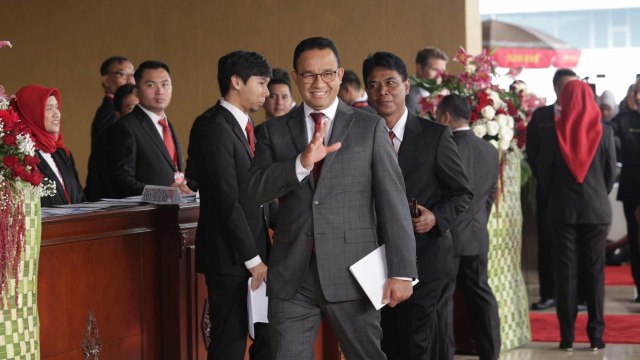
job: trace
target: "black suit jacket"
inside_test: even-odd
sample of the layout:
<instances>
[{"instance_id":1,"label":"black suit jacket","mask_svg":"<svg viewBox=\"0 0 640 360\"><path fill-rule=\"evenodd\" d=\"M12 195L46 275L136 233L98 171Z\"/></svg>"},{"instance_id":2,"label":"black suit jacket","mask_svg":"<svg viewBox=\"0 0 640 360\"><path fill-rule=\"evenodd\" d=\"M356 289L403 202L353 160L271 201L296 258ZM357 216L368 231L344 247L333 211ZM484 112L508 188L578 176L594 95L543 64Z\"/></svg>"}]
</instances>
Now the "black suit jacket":
<instances>
[{"instance_id":1,"label":"black suit jacket","mask_svg":"<svg viewBox=\"0 0 640 360\"><path fill-rule=\"evenodd\" d=\"M540 152L543 145L547 143L547 139L545 139L543 133L548 134L548 129L550 128L554 129L555 119L554 104L542 107L537 109L533 112L531 120L527 126L526 147L527 160L531 167L534 176L538 177L538 161Z\"/></svg>"},{"instance_id":2,"label":"black suit jacket","mask_svg":"<svg viewBox=\"0 0 640 360\"><path fill-rule=\"evenodd\" d=\"M153 122L140 107L136 106L133 111L116 122L111 128L109 137L111 141L108 152L109 173L112 196L118 198L141 195L145 185L153 185L168 186L175 182L174 175L176 171L181 171L182 157L180 144L171 124L169 124L176 148L178 159L178 167L175 166L163 141L163 140Z\"/></svg>"},{"instance_id":3,"label":"black suit jacket","mask_svg":"<svg viewBox=\"0 0 640 360\"><path fill-rule=\"evenodd\" d=\"M489 250L489 237L487 225L493 203L495 199L499 169L498 151L486 141L477 137L469 130L460 130L453 133L470 187L473 193L473 198L467 210L460 215L451 231L453 239L455 256L468 256L486 254Z\"/></svg>"},{"instance_id":4,"label":"black suit jacket","mask_svg":"<svg viewBox=\"0 0 640 360\"><path fill-rule=\"evenodd\" d=\"M426 234L416 235L416 251L418 263L418 277L421 282L445 278L453 274L453 244L450 230L457 218L470 204L472 195L451 130L446 126L419 117L410 113L408 117L398 156L398 160L405 182L407 199L416 198L418 203L433 212L437 220L437 225Z\"/></svg>"},{"instance_id":5,"label":"black suit jacket","mask_svg":"<svg viewBox=\"0 0 640 360\"><path fill-rule=\"evenodd\" d=\"M89 201L96 201L103 197L109 196L109 180L107 171L108 169L105 165L108 159L107 154L109 143L107 135L110 127L117 121L113 101L110 97L105 96L101 105L97 110L91 128L91 151L88 162L88 172L86 182L85 192Z\"/></svg>"},{"instance_id":6,"label":"black suit jacket","mask_svg":"<svg viewBox=\"0 0 640 360\"><path fill-rule=\"evenodd\" d=\"M618 194L618 200L625 202L634 203L640 207L640 112L635 111L631 111L619 115L610 123L614 129L614 135L620 139L621 153L622 159L619 159L623 164L620 176Z\"/></svg>"},{"instance_id":7,"label":"black suit jacket","mask_svg":"<svg viewBox=\"0 0 640 360\"><path fill-rule=\"evenodd\" d=\"M72 155L67 156L66 152L62 149L57 149L51 155L61 175L68 194L70 202L68 202L64 192L65 189L52 169L41 154L37 152L40 161L37 167L44 177L55 182L56 188L56 195L48 197L42 197L41 202L42 207L50 207L54 205L59 205L79 203L87 201L79 181L77 172L75 167L75 163Z\"/></svg>"},{"instance_id":8,"label":"black suit jacket","mask_svg":"<svg viewBox=\"0 0 640 360\"><path fill-rule=\"evenodd\" d=\"M610 224L612 214L608 195L613 185L615 178L615 149L612 129L603 125L603 133L593 160L582 184L577 183L574 176L568 169L561 152L554 127L545 128L541 133L545 140L546 145L540 149L538 166L537 170L540 187L549 202L547 210L548 220L553 224Z\"/></svg>"},{"instance_id":9,"label":"black suit jacket","mask_svg":"<svg viewBox=\"0 0 640 360\"><path fill-rule=\"evenodd\" d=\"M263 262L267 263L270 243L268 238L269 208L266 204L260 205L252 205L247 198L245 191L241 191L252 161L249 145L244 131L230 112L218 103L196 119L191 132L189 151L189 158L197 169L197 179L201 198L199 219L196 237L196 271L207 274L226 274L250 276L243 263L259 255Z\"/></svg>"}]
</instances>

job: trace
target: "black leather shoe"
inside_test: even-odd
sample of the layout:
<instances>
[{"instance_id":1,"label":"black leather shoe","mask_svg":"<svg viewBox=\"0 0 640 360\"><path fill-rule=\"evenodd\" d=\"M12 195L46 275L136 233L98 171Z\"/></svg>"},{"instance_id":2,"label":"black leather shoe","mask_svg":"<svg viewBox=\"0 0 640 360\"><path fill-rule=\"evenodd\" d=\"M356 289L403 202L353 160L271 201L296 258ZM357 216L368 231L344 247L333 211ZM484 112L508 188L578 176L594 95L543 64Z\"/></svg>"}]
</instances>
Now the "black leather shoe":
<instances>
[{"instance_id":1,"label":"black leather shoe","mask_svg":"<svg viewBox=\"0 0 640 360\"><path fill-rule=\"evenodd\" d=\"M577 305L577 311L579 312L583 312L587 310L587 305L585 303L581 303Z\"/></svg>"},{"instance_id":2,"label":"black leather shoe","mask_svg":"<svg viewBox=\"0 0 640 360\"><path fill-rule=\"evenodd\" d=\"M600 340L600 341L591 342L590 346L590 350L596 352L601 349L603 349L605 348L605 344L604 342Z\"/></svg>"},{"instance_id":3,"label":"black leather shoe","mask_svg":"<svg viewBox=\"0 0 640 360\"><path fill-rule=\"evenodd\" d=\"M544 310L555 307L556 303L555 299L541 299L539 302L532 304L531 309L534 310Z\"/></svg>"},{"instance_id":4,"label":"black leather shoe","mask_svg":"<svg viewBox=\"0 0 640 360\"><path fill-rule=\"evenodd\" d=\"M573 347L572 342L566 341L564 341L564 340L560 342L559 347L560 350L568 351L572 351L573 349Z\"/></svg>"}]
</instances>

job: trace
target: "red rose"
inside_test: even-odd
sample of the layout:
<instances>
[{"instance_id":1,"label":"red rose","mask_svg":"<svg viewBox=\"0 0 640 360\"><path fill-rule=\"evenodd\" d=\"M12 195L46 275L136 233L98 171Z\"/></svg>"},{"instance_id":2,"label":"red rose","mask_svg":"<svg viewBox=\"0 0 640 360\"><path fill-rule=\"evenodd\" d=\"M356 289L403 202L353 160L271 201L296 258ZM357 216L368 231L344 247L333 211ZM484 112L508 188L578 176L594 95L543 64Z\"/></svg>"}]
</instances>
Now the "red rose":
<instances>
[{"instance_id":1,"label":"red rose","mask_svg":"<svg viewBox=\"0 0 640 360\"><path fill-rule=\"evenodd\" d=\"M518 112L517 108L510 102L507 103L508 107L508 111L509 115L514 116L516 116Z\"/></svg>"},{"instance_id":2,"label":"red rose","mask_svg":"<svg viewBox=\"0 0 640 360\"><path fill-rule=\"evenodd\" d=\"M43 179L43 175L39 172L34 172L30 174L29 179L29 183L34 186L39 186L41 183Z\"/></svg>"},{"instance_id":3,"label":"red rose","mask_svg":"<svg viewBox=\"0 0 640 360\"><path fill-rule=\"evenodd\" d=\"M6 155L3 159L3 165L8 168L12 168L11 169L18 165L20 161L19 158L13 155Z\"/></svg>"},{"instance_id":4,"label":"red rose","mask_svg":"<svg viewBox=\"0 0 640 360\"><path fill-rule=\"evenodd\" d=\"M17 144L17 139L15 135L9 134L5 134L2 139L5 144L9 146L16 146Z\"/></svg>"},{"instance_id":5,"label":"red rose","mask_svg":"<svg viewBox=\"0 0 640 360\"><path fill-rule=\"evenodd\" d=\"M13 170L14 177L20 177L22 180L26 172L24 165L18 164L13 167L12 168L12 172Z\"/></svg>"},{"instance_id":6,"label":"red rose","mask_svg":"<svg viewBox=\"0 0 640 360\"><path fill-rule=\"evenodd\" d=\"M33 167L37 166L41 160L36 156L25 155L24 160L25 165L27 165Z\"/></svg>"}]
</instances>

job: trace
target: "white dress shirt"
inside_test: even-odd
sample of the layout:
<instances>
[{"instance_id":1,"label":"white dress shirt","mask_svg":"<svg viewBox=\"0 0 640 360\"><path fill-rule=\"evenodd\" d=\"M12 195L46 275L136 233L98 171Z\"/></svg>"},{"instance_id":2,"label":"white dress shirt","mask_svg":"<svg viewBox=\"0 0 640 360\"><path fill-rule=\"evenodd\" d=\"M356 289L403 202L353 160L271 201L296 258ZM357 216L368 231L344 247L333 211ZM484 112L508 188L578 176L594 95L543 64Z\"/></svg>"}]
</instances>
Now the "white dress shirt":
<instances>
[{"instance_id":1,"label":"white dress shirt","mask_svg":"<svg viewBox=\"0 0 640 360\"><path fill-rule=\"evenodd\" d=\"M47 153L41 150L39 150L39 152L53 171L56 176L62 185L63 189L65 186L65 184L60 171L59 170L55 162L50 153Z\"/></svg>"},{"instance_id":2,"label":"white dress shirt","mask_svg":"<svg viewBox=\"0 0 640 360\"><path fill-rule=\"evenodd\" d=\"M403 114L401 117L391 130L387 128L388 131L393 131L394 135L393 146L397 154L398 153L404 136L407 121L408 117L408 109L405 107Z\"/></svg>"},{"instance_id":3,"label":"white dress shirt","mask_svg":"<svg viewBox=\"0 0 640 360\"><path fill-rule=\"evenodd\" d=\"M163 128L159 123L159 122L162 118L166 118L166 114L165 116L160 116L149 110L143 107L143 106L139 104L136 106L139 106L147 115L153 122L162 140L163 139L164 141Z\"/></svg>"},{"instance_id":4,"label":"white dress shirt","mask_svg":"<svg viewBox=\"0 0 640 360\"><path fill-rule=\"evenodd\" d=\"M305 103L303 103L306 127L307 127L308 143L310 143L315 131L315 123L310 115L313 112L323 112L323 124L328 122L328 126L324 138L324 144L328 145L332 130L334 120L339 102L337 97L334 102L328 108L321 110L314 110ZM310 174L313 169L313 166L309 168L304 168L302 165L300 160L301 154L299 154L295 163L296 172L298 180L301 181Z\"/></svg>"}]
</instances>

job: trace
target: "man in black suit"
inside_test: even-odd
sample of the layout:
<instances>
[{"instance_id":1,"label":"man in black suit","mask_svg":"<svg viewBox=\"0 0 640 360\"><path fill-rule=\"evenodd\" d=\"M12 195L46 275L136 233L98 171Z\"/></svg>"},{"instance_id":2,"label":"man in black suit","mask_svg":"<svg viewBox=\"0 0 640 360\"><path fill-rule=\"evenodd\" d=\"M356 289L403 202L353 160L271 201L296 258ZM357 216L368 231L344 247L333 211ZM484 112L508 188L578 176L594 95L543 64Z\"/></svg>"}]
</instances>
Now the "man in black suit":
<instances>
[{"instance_id":1,"label":"man in black suit","mask_svg":"<svg viewBox=\"0 0 640 360\"><path fill-rule=\"evenodd\" d=\"M544 310L555 306L555 274L552 263L547 260L553 258L553 244L547 219L548 199L544 197L540 185L538 170L539 164L539 154L542 148L550 141L542 135L547 128L553 128L554 124L555 114L558 109L558 100L564 84L577 78L576 73L569 69L558 69L553 78L553 85L557 98L554 104L538 108L533 112L531 120L527 127L526 148L527 160L531 167L533 175L537 179L536 198L536 211L538 242L538 256L537 264L539 279L539 290L540 300L532 305L532 310Z\"/></svg>"},{"instance_id":2,"label":"man in black suit","mask_svg":"<svg viewBox=\"0 0 640 360\"><path fill-rule=\"evenodd\" d=\"M377 52L363 62L363 77L371 105L385 120L390 138L389 146L393 146L398 155L398 161L404 178L407 199L417 199L417 210L412 221L415 235L419 283L415 286L413 296L395 308L385 308L382 312L383 341L382 346L389 359L437 359L437 322L436 309L446 284L453 272L453 244L450 231L456 219L470 204L472 196L450 128L409 113L405 105L405 97L410 87L405 63L393 53ZM392 238L395 234L383 233L383 239Z\"/></svg>"},{"instance_id":3,"label":"man in black suit","mask_svg":"<svg viewBox=\"0 0 640 360\"><path fill-rule=\"evenodd\" d=\"M588 312L587 332L593 350L604 348L603 338L604 328L604 272L606 237L612 214L608 196L615 179L615 148L612 129L601 124L601 115L590 86L579 80L573 80L564 85L560 98L560 113L554 125L542 129L540 134L547 141L540 151L536 170L543 195L548 200L547 215L554 245L554 261L556 276L557 314L560 326L561 341L560 349L571 350L574 337L574 323L577 315L578 279L582 277Z\"/></svg>"},{"instance_id":4,"label":"man in black suit","mask_svg":"<svg viewBox=\"0 0 640 360\"><path fill-rule=\"evenodd\" d=\"M437 122L449 126L452 130L473 195L469 208L459 216L451 230L454 249L454 276L447 285L444 300L438 306L439 337L441 348L439 354L439 360L453 359L455 352L455 341L453 329L453 295L456 287L460 290L469 309L470 321L475 331L478 353L481 360L498 359L501 345L500 334L500 323L497 302L489 285L487 272L489 244L487 225L496 193L499 168L498 151L486 141L474 135L469 126L469 121L471 112L468 100L464 97L453 94L444 97L437 106Z\"/></svg>"},{"instance_id":5,"label":"man in black suit","mask_svg":"<svg viewBox=\"0 0 640 360\"><path fill-rule=\"evenodd\" d=\"M248 114L257 111L263 104L269 94L267 86L271 72L270 66L260 54L254 52L236 51L221 57L218 63L218 80L222 99L196 119L191 130L189 152L190 165L195 166L201 199L201 209L196 238L196 270L206 276L212 324L211 333L212 341L208 349L208 359L244 359L247 334L247 281L252 276L252 290L258 289L266 279L268 254L270 246L268 234L269 207L265 205L251 205L241 187L247 176L255 152L255 140L252 122ZM255 340L250 350L251 359L270 359L269 333L267 324L255 324Z\"/></svg>"},{"instance_id":6,"label":"man in black suit","mask_svg":"<svg viewBox=\"0 0 640 360\"><path fill-rule=\"evenodd\" d=\"M142 63L135 73L136 87L135 91L139 99L139 103L133 111L116 122L112 127L108 137L114 141L108 151L110 180L112 196L118 198L141 195L145 185L176 186L185 194L191 193L182 172L182 157L180 144L174 131L165 114L165 110L169 105L172 94L172 86L169 68L164 62L150 60Z\"/></svg>"},{"instance_id":7,"label":"man in black suit","mask_svg":"<svg viewBox=\"0 0 640 360\"><path fill-rule=\"evenodd\" d=\"M102 77L102 85L105 94L102 103L96 112L91 127L91 151L88 163L88 172L86 182L85 192L89 201L96 201L102 196L106 196L108 191L108 184L104 182L102 171L104 164L104 158L102 150L106 141L108 145L107 130L117 120L116 111L114 104L114 96L117 89L121 86L127 84L134 85L134 67L127 57L121 56L112 56L104 61L100 68L100 73Z\"/></svg>"},{"instance_id":8,"label":"man in black suit","mask_svg":"<svg viewBox=\"0 0 640 360\"><path fill-rule=\"evenodd\" d=\"M619 159L623 164L620 177L617 199L623 202L623 207L627 225L627 231L629 243L629 258L631 266L631 270L636 288L636 295L635 302L640 302L640 241L638 231L638 221L635 213L638 213L640 204L640 112L636 111L630 111L617 115L611 122L615 136L620 139L621 149L621 159ZM634 86L634 100L640 107L640 80Z\"/></svg>"}]
</instances>

